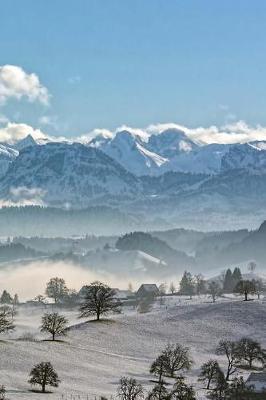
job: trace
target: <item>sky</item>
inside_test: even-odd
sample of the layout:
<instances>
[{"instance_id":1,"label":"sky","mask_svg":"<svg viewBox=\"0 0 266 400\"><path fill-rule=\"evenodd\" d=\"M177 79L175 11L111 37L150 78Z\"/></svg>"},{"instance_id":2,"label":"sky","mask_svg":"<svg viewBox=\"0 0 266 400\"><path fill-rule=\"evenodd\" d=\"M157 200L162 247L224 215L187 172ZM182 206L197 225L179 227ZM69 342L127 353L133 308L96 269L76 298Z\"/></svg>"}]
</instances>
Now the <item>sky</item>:
<instances>
[{"instance_id":1,"label":"sky","mask_svg":"<svg viewBox=\"0 0 266 400\"><path fill-rule=\"evenodd\" d=\"M2 130L9 124L25 124L50 135L71 137L85 134L99 128L114 130L119 126L144 127L161 123L174 123L196 129L203 127L223 127L243 121L249 126L266 126L266 40L266 2L262 0L182 0L52 0L11 0L1 2L0 23L0 122Z\"/></svg>"}]
</instances>

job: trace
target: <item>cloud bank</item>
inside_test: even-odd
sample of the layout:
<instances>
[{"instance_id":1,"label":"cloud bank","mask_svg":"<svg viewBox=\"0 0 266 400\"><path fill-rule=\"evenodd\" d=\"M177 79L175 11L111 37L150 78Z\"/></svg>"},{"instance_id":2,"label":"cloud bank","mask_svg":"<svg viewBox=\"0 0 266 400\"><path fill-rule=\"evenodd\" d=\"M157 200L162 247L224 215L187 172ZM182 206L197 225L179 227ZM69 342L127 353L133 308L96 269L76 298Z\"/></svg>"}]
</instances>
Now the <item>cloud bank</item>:
<instances>
[{"instance_id":1,"label":"cloud bank","mask_svg":"<svg viewBox=\"0 0 266 400\"><path fill-rule=\"evenodd\" d=\"M151 135L158 135L167 130L176 130L185 135L193 141L199 144L213 144L211 143L225 144L244 143L254 141L261 141L266 140L266 127L259 125L253 126L249 125L244 121L241 120L230 124L226 124L222 126L196 127L192 128L182 125L174 123L164 123L152 124L144 128L135 128L123 125L113 131L105 129L96 129L85 135L81 136L78 140L82 139L83 142L88 142L98 135L102 135L104 137L114 137L116 133L123 130L127 130L134 136L141 139L145 143Z\"/></svg>"},{"instance_id":2,"label":"cloud bank","mask_svg":"<svg viewBox=\"0 0 266 400\"><path fill-rule=\"evenodd\" d=\"M36 129L31 126L27 124L21 123L16 123L8 122L6 126L0 128L0 142L7 142L5 143L13 144L29 135L31 135L35 140L42 139L46 139L48 136L43 133L40 129Z\"/></svg>"},{"instance_id":3,"label":"cloud bank","mask_svg":"<svg viewBox=\"0 0 266 400\"><path fill-rule=\"evenodd\" d=\"M97 128L85 134L75 137L53 136L48 135L39 128L35 128L27 124L8 122L3 126L5 119L3 116L2 123L2 127L0 127L0 142L4 142L13 144L29 135L31 135L35 140L40 141L77 142L87 144L96 137L106 139L113 139L117 133L123 130L127 130L135 137L147 143L149 136L158 135L167 129L175 130L183 134L196 143L203 145L215 143L220 144L228 144L243 143L257 141L266 141L266 127L259 125L253 126L249 125L244 121L240 121L220 126L213 125L208 127L196 127L192 128L174 123L153 124L143 128L135 128L123 125L112 131L104 128ZM43 117L38 121L43 125L52 125L51 119ZM1 124L1 116L0 121Z\"/></svg>"},{"instance_id":4,"label":"cloud bank","mask_svg":"<svg viewBox=\"0 0 266 400\"><path fill-rule=\"evenodd\" d=\"M4 65L0 67L0 104L5 104L7 100L12 98L19 100L24 97L27 98L28 101L33 102L37 101L45 105L49 104L50 95L46 87L41 84L39 78L36 74L32 73L29 74L22 69L21 67L13 65Z\"/></svg>"}]
</instances>

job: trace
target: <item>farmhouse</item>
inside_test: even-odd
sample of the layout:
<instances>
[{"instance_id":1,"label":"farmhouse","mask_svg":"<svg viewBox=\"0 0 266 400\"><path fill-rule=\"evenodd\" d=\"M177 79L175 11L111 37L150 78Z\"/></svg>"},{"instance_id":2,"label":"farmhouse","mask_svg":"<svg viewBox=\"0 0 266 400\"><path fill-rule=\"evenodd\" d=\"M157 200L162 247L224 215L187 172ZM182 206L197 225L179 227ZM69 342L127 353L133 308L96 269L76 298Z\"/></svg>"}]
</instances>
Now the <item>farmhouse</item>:
<instances>
[{"instance_id":1,"label":"farmhouse","mask_svg":"<svg viewBox=\"0 0 266 400\"><path fill-rule=\"evenodd\" d=\"M255 392L258 393L266 392L266 372L261 372L263 373L251 373L248 378L246 382L248 386L253 386ZM266 394L265 395L266 397Z\"/></svg>"},{"instance_id":2,"label":"farmhouse","mask_svg":"<svg viewBox=\"0 0 266 400\"><path fill-rule=\"evenodd\" d=\"M142 284L136 293L137 297L142 297L155 296L159 294L159 290L156 284Z\"/></svg>"}]
</instances>

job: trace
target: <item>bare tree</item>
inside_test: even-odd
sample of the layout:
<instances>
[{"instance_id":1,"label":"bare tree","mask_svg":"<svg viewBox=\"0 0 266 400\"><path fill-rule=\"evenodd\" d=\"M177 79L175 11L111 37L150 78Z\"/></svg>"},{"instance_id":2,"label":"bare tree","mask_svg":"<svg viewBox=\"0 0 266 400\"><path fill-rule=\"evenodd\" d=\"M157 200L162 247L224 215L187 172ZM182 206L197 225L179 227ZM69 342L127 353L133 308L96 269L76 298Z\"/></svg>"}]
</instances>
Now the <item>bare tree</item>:
<instances>
[{"instance_id":1,"label":"bare tree","mask_svg":"<svg viewBox=\"0 0 266 400\"><path fill-rule=\"evenodd\" d=\"M6 389L4 385L0 385L0 400L6 400Z\"/></svg>"},{"instance_id":2,"label":"bare tree","mask_svg":"<svg viewBox=\"0 0 266 400\"><path fill-rule=\"evenodd\" d=\"M65 283L65 280L61 278L55 277L56 278L51 278L46 287L46 295L51 298L53 298L55 303L59 303L57 302L64 297L67 294L68 290Z\"/></svg>"},{"instance_id":3,"label":"bare tree","mask_svg":"<svg viewBox=\"0 0 266 400\"><path fill-rule=\"evenodd\" d=\"M164 301L164 297L166 293L166 290L167 288L165 283L163 283L159 285L159 299L160 305L163 305Z\"/></svg>"},{"instance_id":4,"label":"bare tree","mask_svg":"<svg viewBox=\"0 0 266 400\"><path fill-rule=\"evenodd\" d=\"M209 293L211 298L214 304L216 300L219 295L220 293L221 295L221 290L220 286L217 282L213 281L211 281L208 286L208 293Z\"/></svg>"},{"instance_id":5,"label":"bare tree","mask_svg":"<svg viewBox=\"0 0 266 400\"><path fill-rule=\"evenodd\" d=\"M96 316L97 321L100 320L101 315L107 314L111 312L120 312L121 303L120 300L115 298L116 292L108 286L98 281L95 281L86 287L85 301L80 308L80 317Z\"/></svg>"},{"instance_id":6,"label":"bare tree","mask_svg":"<svg viewBox=\"0 0 266 400\"><path fill-rule=\"evenodd\" d=\"M191 367L193 362L189 354L189 349L180 345L181 344L171 345L169 344L157 358L152 365L150 372L160 377L163 376L168 376L174 378L177 372L184 370L189 370Z\"/></svg>"},{"instance_id":7,"label":"bare tree","mask_svg":"<svg viewBox=\"0 0 266 400\"><path fill-rule=\"evenodd\" d=\"M170 285L169 289L171 294L173 295L176 291L176 288L173 282L171 282Z\"/></svg>"},{"instance_id":8,"label":"bare tree","mask_svg":"<svg viewBox=\"0 0 266 400\"><path fill-rule=\"evenodd\" d=\"M144 397L144 390L141 384L136 381L136 379L127 377L121 377L118 389L117 390L118 397L122 400L136 400L143 399Z\"/></svg>"},{"instance_id":9,"label":"bare tree","mask_svg":"<svg viewBox=\"0 0 266 400\"><path fill-rule=\"evenodd\" d=\"M204 382L206 382L206 389L209 390L212 383L218 382L217 381L217 375L221 373L221 370L217 360L209 360L201 366L201 371L198 380Z\"/></svg>"},{"instance_id":10,"label":"bare tree","mask_svg":"<svg viewBox=\"0 0 266 400\"><path fill-rule=\"evenodd\" d=\"M45 299L45 296L44 296L40 294L38 295L33 299L35 300L39 303L44 303Z\"/></svg>"},{"instance_id":11,"label":"bare tree","mask_svg":"<svg viewBox=\"0 0 266 400\"><path fill-rule=\"evenodd\" d=\"M65 336L66 334L66 329L68 321L64 316L60 315L57 313L46 313L42 318L41 332L47 332L51 334L53 342L55 340L55 336Z\"/></svg>"},{"instance_id":12,"label":"bare tree","mask_svg":"<svg viewBox=\"0 0 266 400\"><path fill-rule=\"evenodd\" d=\"M253 340L249 338L243 338L238 342L237 351L239 359L239 360L243 360L247 362L250 369L252 369L253 365L253 363L257 361L263 365L265 364L266 358L266 353L258 342Z\"/></svg>"},{"instance_id":13,"label":"bare tree","mask_svg":"<svg viewBox=\"0 0 266 400\"><path fill-rule=\"evenodd\" d=\"M151 365L150 369L150 373L158 377L158 382L161 383L163 382L163 377L165 374L165 359L164 355L160 354L156 359Z\"/></svg>"},{"instance_id":14,"label":"bare tree","mask_svg":"<svg viewBox=\"0 0 266 400\"><path fill-rule=\"evenodd\" d=\"M225 355L227 359L228 364L227 365L227 371L225 379L228 381L231 375L235 373L236 371L236 364L238 360L238 350L237 346L238 346L236 342L234 342L226 340L221 340L223 341L220 341L218 346L216 350L216 354L219 355Z\"/></svg>"},{"instance_id":15,"label":"bare tree","mask_svg":"<svg viewBox=\"0 0 266 400\"><path fill-rule=\"evenodd\" d=\"M258 299L260 299L260 296L263 291L264 291L265 287L265 286L262 279L256 279L258 280L253 280L253 282L255 286L255 294L256 294Z\"/></svg>"},{"instance_id":16,"label":"bare tree","mask_svg":"<svg viewBox=\"0 0 266 400\"><path fill-rule=\"evenodd\" d=\"M184 377L181 376L176 378L176 381L173 387L173 389L170 396L172 396L170 398L174 400L196 400L196 395L194 390L192 386L187 385L185 382Z\"/></svg>"},{"instance_id":17,"label":"bare tree","mask_svg":"<svg viewBox=\"0 0 266 400\"><path fill-rule=\"evenodd\" d=\"M256 293L256 289L254 281L245 280L241 280L236 286L235 288L235 292L240 294L243 295L244 295L244 301L248 301L248 295L250 294L254 294Z\"/></svg>"},{"instance_id":18,"label":"bare tree","mask_svg":"<svg viewBox=\"0 0 266 400\"><path fill-rule=\"evenodd\" d=\"M248 270L252 273L254 273L256 269L257 266L255 261L250 261L248 265Z\"/></svg>"},{"instance_id":19,"label":"bare tree","mask_svg":"<svg viewBox=\"0 0 266 400\"><path fill-rule=\"evenodd\" d=\"M194 278L195 282L195 286L196 294L199 295L200 295L206 292L206 282L202 274L196 274Z\"/></svg>"},{"instance_id":20,"label":"bare tree","mask_svg":"<svg viewBox=\"0 0 266 400\"><path fill-rule=\"evenodd\" d=\"M30 378L28 382L32 385L40 385L42 393L46 393L46 386L58 387L60 381L57 374L52 365L50 362L41 362L41 363L34 366L30 373Z\"/></svg>"},{"instance_id":21,"label":"bare tree","mask_svg":"<svg viewBox=\"0 0 266 400\"><path fill-rule=\"evenodd\" d=\"M132 293L133 293L133 286L132 282L129 282L128 287L128 291Z\"/></svg>"},{"instance_id":22,"label":"bare tree","mask_svg":"<svg viewBox=\"0 0 266 400\"><path fill-rule=\"evenodd\" d=\"M165 369L166 375L170 376L171 377L175 377L176 373L182 370L188 370L192 367L193 362L189 354L189 349L186 347L181 346L180 344L171 345L169 344L162 353L164 357L165 361Z\"/></svg>"}]
</instances>

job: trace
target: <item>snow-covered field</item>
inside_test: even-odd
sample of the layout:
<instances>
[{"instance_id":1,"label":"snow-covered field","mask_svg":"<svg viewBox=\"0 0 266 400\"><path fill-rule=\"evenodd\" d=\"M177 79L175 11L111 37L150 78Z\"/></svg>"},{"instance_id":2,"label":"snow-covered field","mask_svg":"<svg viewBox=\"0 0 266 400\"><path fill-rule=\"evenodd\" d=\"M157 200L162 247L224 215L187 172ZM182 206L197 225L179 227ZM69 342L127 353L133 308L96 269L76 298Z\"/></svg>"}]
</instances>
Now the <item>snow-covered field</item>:
<instances>
[{"instance_id":1,"label":"snow-covered field","mask_svg":"<svg viewBox=\"0 0 266 400\"><path fill-rule=\"evenodd\" d=\"M266 347L265 327L266 319L266 302L258 301L243 302L239 299L224 299L213 304L206 298L187 300L167 297L163 306L158 305L148 314L139 314L133 309L128 309L122 314L111 317L108 321L87 323L77 318L78 311L64 312L72 326L64 342L55 342L43 341L38 329L44 309L30 308L21 308L16 318L16 331L8 336L2 335L0 346L0 384L4 384L8 390L8 399L53 399L91 399L96 395L115 395L119 378L125 374L136 378L149 390L150 384L149 367L151 363L167 343L179 343L189 347L195 362L191 372L185 374L190 382L196 383L196 388L200 389L197 378L201 364L210 358L216 357L223 367L226 359L214 355L217 342L223 338L234 340L244 336L249 336L259 341ZM58 389L53 389L53 393L44 395L30 392L30 386L27 382L30 368L41 361L51 361L62 381ZM36 341L16 340L26 332L34 334ZM199 390L199 399L204 399L204 391Z\"/></svg>"}]
</instances>

